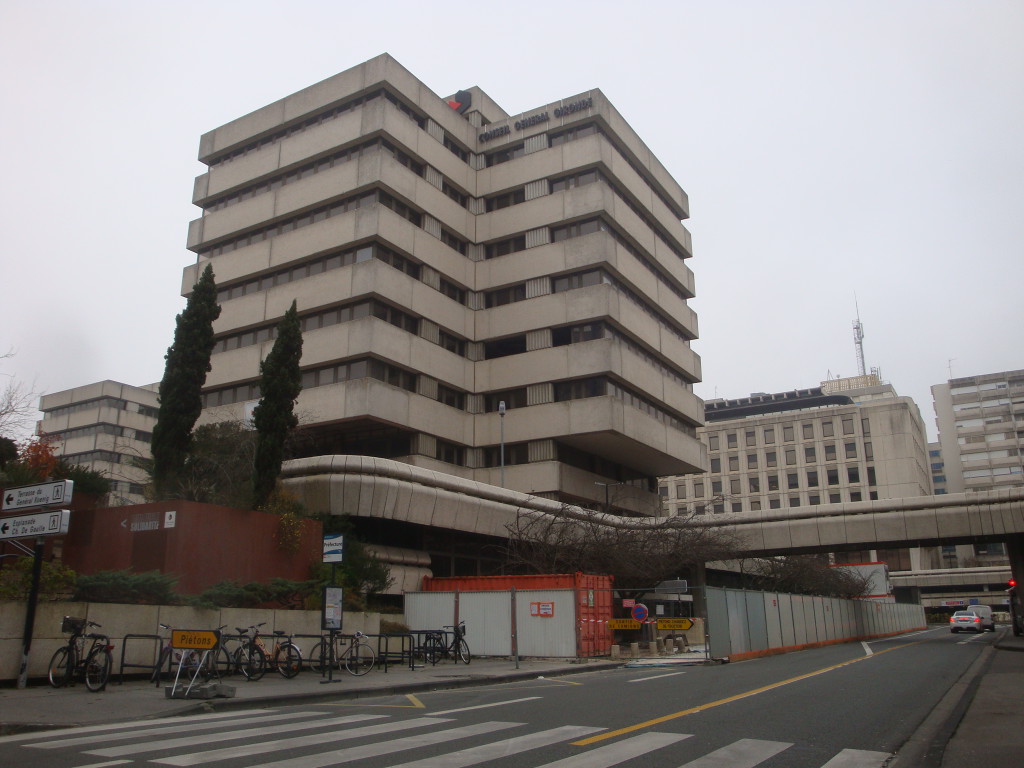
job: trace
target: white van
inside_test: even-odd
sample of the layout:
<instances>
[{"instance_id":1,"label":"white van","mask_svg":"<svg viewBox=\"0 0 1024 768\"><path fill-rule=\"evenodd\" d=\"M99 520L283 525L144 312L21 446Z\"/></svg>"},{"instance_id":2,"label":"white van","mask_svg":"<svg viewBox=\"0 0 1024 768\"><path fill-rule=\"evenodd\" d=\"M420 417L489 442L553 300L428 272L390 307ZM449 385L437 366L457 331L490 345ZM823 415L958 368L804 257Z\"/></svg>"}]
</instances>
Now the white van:
<instances>
[{"instance_id":1,"label":"white van","mask_svg":"<svg viewBox=\"0 0 1024 768\"><path fill-rule=\"evenodd\" d=\"M986 605L977 604L975 605L968 605L966 609L981 618L982 629L995 632L995 625L992 608Z\"/></svg>"}]
</instances>

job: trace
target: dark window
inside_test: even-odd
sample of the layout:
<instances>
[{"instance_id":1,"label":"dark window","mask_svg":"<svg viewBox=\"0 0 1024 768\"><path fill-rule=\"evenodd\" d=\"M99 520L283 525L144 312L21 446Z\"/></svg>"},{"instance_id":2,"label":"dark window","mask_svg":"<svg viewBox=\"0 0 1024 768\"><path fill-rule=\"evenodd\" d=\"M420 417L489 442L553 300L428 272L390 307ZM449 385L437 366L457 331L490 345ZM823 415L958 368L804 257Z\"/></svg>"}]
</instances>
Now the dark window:
<instances>
[{"instance_id":1,"label":"dark window","mask_svg":"<svg viewBox=\"0 0 1024 768\"><path fill-rule=\"evenodd\" d=\"M525 239L525 235L521 235L515 237L489 244L485 247L485 258L490 259L525 250L526 246Z\"/></svg>"},{"instance_id":2,"label":"dark window","mask_svg":"<svg viewBox=\"0 0 1024 768\"><path fill-rule=\"evenodd\" d=\"M525 202L525 190L521 188L487 198L486 201L486 211L491 212Z\"/></svg>"},{"instance_id":3,"label":"dark window","mask_svg":"<svg viewBox=\"0 0 1024 768\"><path fill-rule=\"evenodd\" d=\"M485 342L484 347L484 355L485 359L493 359L522 353L526 352L526 335L521 335Z\"/></svg>"}]
</instances>

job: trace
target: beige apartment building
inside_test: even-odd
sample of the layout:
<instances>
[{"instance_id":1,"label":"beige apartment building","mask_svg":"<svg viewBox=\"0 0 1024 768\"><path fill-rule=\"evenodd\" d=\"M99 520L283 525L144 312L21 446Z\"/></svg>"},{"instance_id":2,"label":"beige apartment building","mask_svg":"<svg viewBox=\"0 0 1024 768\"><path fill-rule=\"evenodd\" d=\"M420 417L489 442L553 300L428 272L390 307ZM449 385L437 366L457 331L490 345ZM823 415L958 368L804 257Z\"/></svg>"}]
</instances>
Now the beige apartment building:
<instances>
[{"instance_id":1,"label":"beige apartment building","mask_svg":"<svg viewBox=\"0 0 1024 768\"><path fill-rule=\"evenodd\" d=\"M1024 461L1021 456L1024 445L1024 369L954 379L931 387L947 491L951 493L979 490L991 490L1024 485Z\"/></svg>"},{"instance_id":2,"label":"beige apartment building","mask_svg":"<svg viewBox=\"0 0 1024 768\"><path fill-rule=\"evenodd\" d=\"M783 516L820 505L931 495L925 428L916 404L873 375L822 382L820 387L772 394L754 394L747 398L707 401L705 426L697 431L708 450L710 471L702 475L661 478L664 509L671 515L721 515L739 521L752 517ZM837 559L846 562L885 559L893 571L922 567L921 550L874 551L842 554ZM932 567L933 552L925 551L923 567Z\"/></svg>"},{"instance_id":3,"label":"beige apartment building","mask_svg":"<svg viewBox=\"0 0 1024 768\"><path fill-rule=\"evenodd\" d=\"M1005 489L1024 485L1022 450L1024 446L1024 370L1014 370L953 379L931 387L936 422L939 432L936 463L942 465L943 492L954 493ZM943 547L943 567L999 568L1002 575L1009 568L1005 545L997 543Z\"/></svg>"},{"instance_id":4,"label":"beige apartment building","mask_svg":"<svg viewBox=\"0 0 1024 768\"><path fill-rule=\"evenodd\" d=\"M377 457L561 502L600 506L614 486L614 511L632 516L658 513L658 477L704 471L707 453L697 435L705 408L692 389L701 376L699 357L691 349L698 322L688 302L694 295L686 194L599 90L574 93L511 116L477 87L441 99L388 55L382 55L204 134L198 157L209 169L195 180L194 203L204 211L189 227L188 245L197 261L184 270L182 289L187 294L208 262L213 266L222 307L211 371L205 383L203 420L242 419L258 397L259 364L269 351L278 321L295 300L304 329L303 390L298 401L303 457L339 455Z\"/></svg>"},{"instance_id":5,"label":"beige apartment building","mask_svg":"<svg viewBox=\"0 0 1024 768\"><path fill-rule=\"evenodd\" d=\"M37 423L37 435L48 437L56 453L70 464L83 466L106 476L112 482L107 505L118 506L144 503L143 487L149 482L148 473L136 466L135 459L151 457L152 432L159 410L157 384L138 387L107 380L41 396L39 406L43 418Z\"/></svg>"}]
</instances>

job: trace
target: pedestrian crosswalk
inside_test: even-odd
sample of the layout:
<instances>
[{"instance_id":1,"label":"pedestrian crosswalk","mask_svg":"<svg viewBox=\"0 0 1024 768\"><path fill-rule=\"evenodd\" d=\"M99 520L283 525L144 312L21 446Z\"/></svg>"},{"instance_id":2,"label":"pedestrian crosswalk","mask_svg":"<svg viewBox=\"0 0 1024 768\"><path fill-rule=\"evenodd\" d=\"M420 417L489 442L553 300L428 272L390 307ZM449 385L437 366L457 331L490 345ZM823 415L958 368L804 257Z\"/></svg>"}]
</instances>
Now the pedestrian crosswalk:
<instances>
[{"instance_id":1,"label":"pedestrian crosswalk","mask_svg":"<svg viewBox=\"0 0 1024 768\"><path fill-rule=\"evenodd\" d=\"M694 734L646 731L581 749L570 742L608 730L588 725L539 726L513 720L489 720L465 723L443 713L408 717L377 713L361 713L339 716L330 712L258 710L100 728L66 729L23 739L20 748L69 755L72 765L82 766L82 759L96 758L92 766L112 766L129 763L153 766L210 766L216 768L323 768L364 763L391 768L471 768L480 765L499 768L502 759L514 756L514 765L538 768L633 768L640 766L663 766L667 768L757 768L785 755L794 743L744 738L697 755L687 742ZM880 768L892 756L886 752L845 749L811 768Z\"/></svg>"}]
</instances>

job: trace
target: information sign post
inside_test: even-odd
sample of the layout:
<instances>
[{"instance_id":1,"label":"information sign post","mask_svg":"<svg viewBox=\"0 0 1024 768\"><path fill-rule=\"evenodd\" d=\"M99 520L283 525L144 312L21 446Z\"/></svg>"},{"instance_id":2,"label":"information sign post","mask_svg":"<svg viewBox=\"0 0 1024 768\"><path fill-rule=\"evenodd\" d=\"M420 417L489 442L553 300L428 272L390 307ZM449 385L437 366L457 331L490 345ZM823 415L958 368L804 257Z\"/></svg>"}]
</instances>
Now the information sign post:
<instances>
[{"instance_id":1,"label":"information sign post","mask_svg":"<svg viewBox=\"0 0 1024 768\"><path fill-rule=\"evenodd\" d=\"M0 539L13 539L35 537L34 558L30 591L27 604L23 634L23 649L16 688L23 689L27 687L28 667L44 550L45 536L67 534L70 513L67 509L30 514L22 513L16 516L0 519ZM38 509L70 503L73 491L73 480L58 481L11 488L4 490L1 507L4 512L15 511L33 507Z\"/></svg>"}]
</instances>

